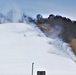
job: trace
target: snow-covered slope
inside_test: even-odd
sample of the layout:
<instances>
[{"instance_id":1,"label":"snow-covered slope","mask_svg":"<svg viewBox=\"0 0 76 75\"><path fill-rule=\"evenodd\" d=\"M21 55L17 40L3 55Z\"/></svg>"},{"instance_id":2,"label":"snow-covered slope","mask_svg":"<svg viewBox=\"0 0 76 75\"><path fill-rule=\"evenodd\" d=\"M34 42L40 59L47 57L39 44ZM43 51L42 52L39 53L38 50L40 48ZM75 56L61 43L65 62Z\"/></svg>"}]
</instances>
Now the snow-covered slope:
<instances>
[{"instance_id":1,"label":"snow-covered slope","mask_svg":"<svg viewBox=\"0 0 76 75\"><path fill-rule=\"evenodd\" d=\"M34 74L36 75L37 71L41 71L42 70L47 72L47 75L55 74L59 75L58 74L62 75L65 74L76 74L76 63L72 60L70 58L58 56L59 55L52 54L52 51L59 51L58 48L51 44L49 44L50 42L48 38L46 38L44 34L40 32L41 31L37 29L39 28L35 28L33 25L31 26L27 24L17 23L11 23L7 24L1 24L0 27L0 74L20 74L31 75L31 66L33 61L34 63ZM65 53L61 53L65 56L67 55ZM51 51L51 53L48 52Z\"/></svg>"}]
</instances>

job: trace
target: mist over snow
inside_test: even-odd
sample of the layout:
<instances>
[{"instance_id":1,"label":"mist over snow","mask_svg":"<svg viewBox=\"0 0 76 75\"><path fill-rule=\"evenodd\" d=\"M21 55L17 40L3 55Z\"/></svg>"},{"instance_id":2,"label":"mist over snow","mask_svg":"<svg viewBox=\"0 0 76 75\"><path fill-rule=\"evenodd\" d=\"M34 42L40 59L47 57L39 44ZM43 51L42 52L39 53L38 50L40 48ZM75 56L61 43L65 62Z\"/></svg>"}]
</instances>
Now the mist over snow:
<instances>
[{"instance_id":1,"label":"mist over snow","mask_svg":"<svg viewBox=\"0 0 76 75\"><path fill-rule=\"evenodd\" d=\"M46 71L46 75L51 75L56 74L54 75L72 74L76 74L76 57L74 53L73 54L72 49L67 42L66 44L62 39L57 36L61 31L61 27L58 25L62 22L60 21L59 24L56 20L52 19L55 20L52 22L56 21L55 23L56 27L55 26L53 27L59 31L57 32L52 29L50 30L48 29L52 27L51 26L49 27L49 23L47 27L47 22L51 22L47 20L52 13L54 14L53 17L61 17L55 15L60 15L68 17L68 15L71 19L73 18L74 19L76 15L74 14L72 14L73 16L73 17L71 16L71 12L68 13L69 10L70 12L70 6L68 10L67 8L64 9L60 7L61 4L57 2L53 2L55 0L51 0L52 1L50 2L48 2L49 0L48 1L40 0L39 1L31 0L30 2L26 0L8 0L4 2L0 5L1 12L0 10L0 73L1 75L5 74L14 75L18 74L25 75L31 75L32 68L32 64L34 61L34 75L37 75L37 71ZM38 22L44 22L42 23L46 26L41 26L47 31L43 32L38 24ZM66 18L64 19L68 19L68 20L70 19ZM74 22L70 20L72 23ZM60 18L63 19L63 17ZM52 33L54 32L55 34ZM4 5L2 4L4 3ZM56 24L57 22L58 24ZM3 5L3 8L2 6Z\"/></svg>"},{"instance_id":2,"label":"mist over snow","mask_svg":"<svg viewBox=\"0 0 76 75\"><path fill-rule=\"evenodd\" d=\"M20 18L21 20L22 12L22 11L18 4L17 5L14 1L12 4L8 4L10 3L6 4L3 8L2 6L3 9L1 11L2 14L6 15L6 18L7 16L10 20L12 18L14 22L17 22Z\"/></svg>"}]
</instances>

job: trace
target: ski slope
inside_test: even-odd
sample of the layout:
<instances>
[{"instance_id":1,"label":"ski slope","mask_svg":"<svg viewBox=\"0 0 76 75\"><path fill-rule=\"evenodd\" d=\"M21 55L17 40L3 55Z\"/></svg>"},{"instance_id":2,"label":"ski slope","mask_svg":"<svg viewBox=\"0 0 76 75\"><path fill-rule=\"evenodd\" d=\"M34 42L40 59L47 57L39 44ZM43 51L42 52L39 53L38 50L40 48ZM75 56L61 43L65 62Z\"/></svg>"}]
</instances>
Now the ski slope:
<instances>
[{"instance_id":1,"label":"ski slope","mask_svg":"<svg viewBox=\"0 0 76 75\"><path fill-rule=\"evenodd\" d=\"M76 74L76 63L68 57L66 53L64 53L60 52L62 56L60 56L52 53L56 51L57 52L60 50L55 46L52 44L48 44L50 43L54 40L50 39L50 40L36 27L35 29L35 26L28 24L24 23L26 24L20 23L8 23L6 24L0 24L0 74L5 74L14 75L18 74L25 75L31 75L31 69L33 61L34 63L34 75L36 75L37 71L46 71L47 75L51 75L54 74L56 75L61 74L59 75L68 74Z\"/></svg>"}]
</instances>

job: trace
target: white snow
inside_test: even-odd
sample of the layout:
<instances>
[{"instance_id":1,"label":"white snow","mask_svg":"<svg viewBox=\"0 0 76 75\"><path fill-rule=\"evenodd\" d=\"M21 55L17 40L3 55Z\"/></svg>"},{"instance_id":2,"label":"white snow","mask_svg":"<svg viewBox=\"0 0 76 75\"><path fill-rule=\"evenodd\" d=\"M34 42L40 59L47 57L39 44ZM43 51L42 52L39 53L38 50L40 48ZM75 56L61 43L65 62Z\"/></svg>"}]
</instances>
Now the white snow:
<instances>
[{"instance_id":1,"label":"white snow","mask_svg":"<svg viewBox=\"0 0 76 75\"><path fill-rule=\"evenodd\" d=\"M44 36L44 34L39 31L37 27L35 29L35 26L21 23L9 23L7 24L0 24L0 74L15 74L13 75L18 74L31 75L31 72L32 62L34 62L34 75L36 75L37 71L41 71L42 70L47 72L47 75L58 74L56 75L61 74L59 75L68 74L76 74L76 63L72 60L70 59L66 53L62 52L61 53L62 56L60 56L52 53L54 52L58 52L59 54L59 50L60 51L58 47L57 47L53 44L49 44L49 42L51 43L55 40L51 39L48 39L48 38ZM65 57L62 57L63 56Z\"/></svg>"}]
</instances>

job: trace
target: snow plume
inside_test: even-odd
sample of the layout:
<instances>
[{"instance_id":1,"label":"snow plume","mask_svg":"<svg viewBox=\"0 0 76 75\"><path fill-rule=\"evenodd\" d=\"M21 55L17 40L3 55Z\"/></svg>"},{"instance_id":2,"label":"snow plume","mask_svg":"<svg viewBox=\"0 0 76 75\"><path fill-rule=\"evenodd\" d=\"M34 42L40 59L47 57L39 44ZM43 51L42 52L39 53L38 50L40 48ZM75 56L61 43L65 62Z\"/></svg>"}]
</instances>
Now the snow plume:
<instances>
[{"instance_id":1,"label":"snow plume","mask_svg":"<svg viewBox=\"0 0 76 75\"><path fill-rule=\"evenodd\" d=\"M10 22L17 22L21 19L22 13L20 7L15 3L10 4L4 5L6 6L3 11L2 13L4 13L8 19L8 22L10 19Z\"/></svg>"},{"instance_id":2,"label":"snow plume","mask_svg":"<svg viewBox=\"0 0 76 75\"><path fill-rule=\"evenodd\" d=\"M49 41L51 41L51 45L52 45L58 49L50 50L47 52L51 53L65 57L71 58L72 60L76 62L76 57L72 50L72 49L69 44L62 41L62 39L61 39L57 37L58 38L52 39L50 37Z\"/></svg>"},{"instance_id":3,"label":"snow plume","mask_svg":"<svg viewBox=\"0 0 76 75\"><path fill-rule=\"evenodd\" d=\"M59 36L62 31L62 27L58 25L54 25L50 27L50 30L46 31L45 32L46 36L51 38L55 38L54 39L59 37Z\"/></svg>"}]
</instances>

